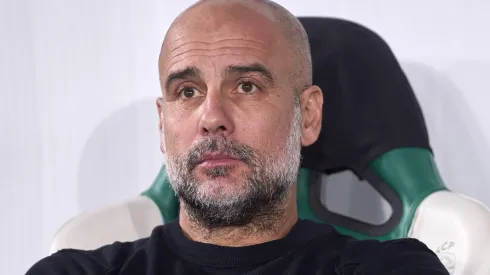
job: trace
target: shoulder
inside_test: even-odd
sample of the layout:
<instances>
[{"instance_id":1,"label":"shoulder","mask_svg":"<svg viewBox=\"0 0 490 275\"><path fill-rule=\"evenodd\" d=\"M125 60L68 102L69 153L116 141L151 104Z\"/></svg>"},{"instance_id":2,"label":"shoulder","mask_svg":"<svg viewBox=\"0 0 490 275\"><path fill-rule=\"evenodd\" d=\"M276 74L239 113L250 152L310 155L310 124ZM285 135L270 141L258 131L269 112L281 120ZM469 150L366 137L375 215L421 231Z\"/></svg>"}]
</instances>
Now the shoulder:
<instances>
[{"instance_id":1,"label":"shoulder","mask_svg":"<svg viewBox=\"0 0 490 275\"><path fill-rule=\"evenodd\" d=\"M392 274L392 272L398 272L395 274L447 275L447 271L435 253L419 240L411 238L405 238L381 242L372 240L349 240L342 254L341 261L339 265L356 271L347 272L344 274Z\"/></svg>"},{"instance_id":2,"label":"shoulder","mask_svg":"<svg viewBox=\"0 0 490 275\"><path fill-rule=\"evenodd\" d=\"M132 258L141 253L145 253L145 249L150 241L150 237L132 242L118 242L93 250L87 250L67 249L61 250L39 261L32 266L26 274L27 275L104 275L110 271L117 270Z\"/></svg>"}]
</instances>

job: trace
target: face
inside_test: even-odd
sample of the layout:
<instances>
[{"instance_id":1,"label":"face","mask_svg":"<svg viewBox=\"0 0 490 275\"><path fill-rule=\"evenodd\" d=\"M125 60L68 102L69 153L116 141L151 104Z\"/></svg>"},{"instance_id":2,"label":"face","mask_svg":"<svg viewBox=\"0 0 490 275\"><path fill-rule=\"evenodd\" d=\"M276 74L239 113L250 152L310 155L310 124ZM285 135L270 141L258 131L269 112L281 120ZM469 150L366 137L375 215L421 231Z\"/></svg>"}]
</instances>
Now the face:
<instances>
[{"instance_id":1,"label":"face","mask_svg":"<svg viewBox=\"0 0 490 275\"><path fill-rule=\"evenodd\" d=\"M242 24L212 22L208 24L186 25L174 29L168 36L161 55L160 67L163 95L158 101L162 133L161 146L171 184L184 205L186 211L192 218L209 227L237 225L245 224L255 217L279 211L297 178L300 161L303 122L300 98L289 78L291 66L285 52L281 47L281 34L263 19L259 18L247 27Z\"/></svg>"}]
</instances>

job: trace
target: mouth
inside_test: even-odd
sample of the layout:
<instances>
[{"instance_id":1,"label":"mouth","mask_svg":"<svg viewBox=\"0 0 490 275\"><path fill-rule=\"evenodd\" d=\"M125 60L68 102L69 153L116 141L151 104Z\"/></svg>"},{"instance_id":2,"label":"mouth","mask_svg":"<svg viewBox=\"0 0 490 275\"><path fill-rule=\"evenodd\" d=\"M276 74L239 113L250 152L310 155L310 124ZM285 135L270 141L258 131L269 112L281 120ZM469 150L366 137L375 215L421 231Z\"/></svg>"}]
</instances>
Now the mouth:
<instances>
[{"instance_id":1,"label":"mouth","mask_svg":"<svg viewBox=\"0 0 490 275\"><path fill-rule=\"evenodd\" d=\"M240 161L240 160L231 156L227 154L219 153L209 153L200 158L197 163L197 166L209 168L211 168L219 166L226 166L235 165L242 161Z\"/></svg>"}]
</instances>

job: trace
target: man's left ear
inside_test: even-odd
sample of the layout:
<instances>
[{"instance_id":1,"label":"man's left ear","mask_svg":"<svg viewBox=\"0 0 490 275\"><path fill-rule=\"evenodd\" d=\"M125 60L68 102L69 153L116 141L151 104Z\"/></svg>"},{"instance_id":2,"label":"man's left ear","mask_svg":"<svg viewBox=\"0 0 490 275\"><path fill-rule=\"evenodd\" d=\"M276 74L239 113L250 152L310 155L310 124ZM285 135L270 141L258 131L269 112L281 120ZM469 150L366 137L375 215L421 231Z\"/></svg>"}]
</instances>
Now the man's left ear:
<instances>
[{"instance_id":1,"label":"man's left ear","mask_svg":"<svg viewBox=\"0 0 490 275\"><path fill-rule=\"evenodd\" d=\"M301 145L304 147L308 146L314 143L318 138L320 133L322 122L323 97L323 93L320 87L313 85L302 91L300 95L300 101L302 116L302 128Z\"/></svg>"}]
</instances>

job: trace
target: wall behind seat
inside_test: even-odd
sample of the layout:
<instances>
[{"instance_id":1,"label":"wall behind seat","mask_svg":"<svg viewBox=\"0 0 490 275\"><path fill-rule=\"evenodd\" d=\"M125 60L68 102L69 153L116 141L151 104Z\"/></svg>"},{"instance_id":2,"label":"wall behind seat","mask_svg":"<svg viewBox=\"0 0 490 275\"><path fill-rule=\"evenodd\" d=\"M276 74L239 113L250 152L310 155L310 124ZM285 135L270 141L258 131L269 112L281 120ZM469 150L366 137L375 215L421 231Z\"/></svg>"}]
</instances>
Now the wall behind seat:
<instances>
[{"instance_id":1,"label":"wall behind seat","mask_svg":"<svg viewBox=\"0 0 490 275\"><path fill-rule=\"evenodd\" d=\"M157 66L156 62L161 41L172 19L193 1L146 0L142 1L121 1L1 0L0 5L0 147L0 232L2 272L6 274L22 274L36 261L47 254L53 235L62 224L82 211L94 209L132 197L151 183L162 161L159 151L156 113L154 99L159 93ZM312 0L306 1L284 0L279 2L298 15L320 15L341 17L359 22L375 30L391 45L413 84L425 114L437 160L444 179L452 189L474 197L490 205L490 170L485 166L490 160L490 130L489 113L490 39L488 33L490 1L401 1L379 0L376 6L362 0Z\"/></svg>"}]
</instances>

